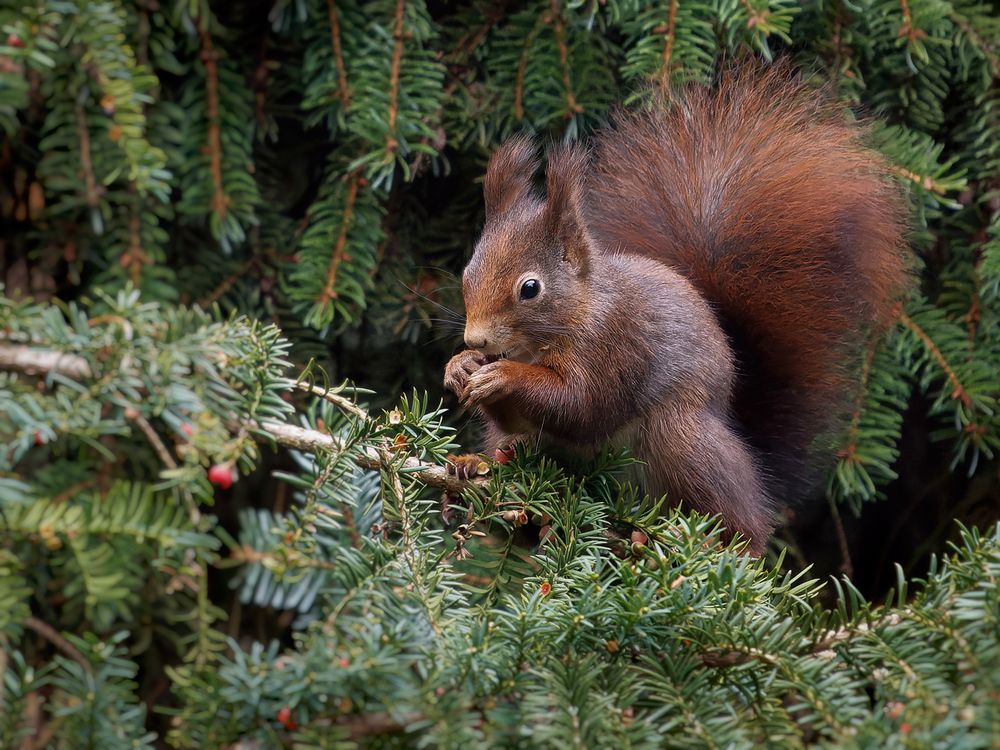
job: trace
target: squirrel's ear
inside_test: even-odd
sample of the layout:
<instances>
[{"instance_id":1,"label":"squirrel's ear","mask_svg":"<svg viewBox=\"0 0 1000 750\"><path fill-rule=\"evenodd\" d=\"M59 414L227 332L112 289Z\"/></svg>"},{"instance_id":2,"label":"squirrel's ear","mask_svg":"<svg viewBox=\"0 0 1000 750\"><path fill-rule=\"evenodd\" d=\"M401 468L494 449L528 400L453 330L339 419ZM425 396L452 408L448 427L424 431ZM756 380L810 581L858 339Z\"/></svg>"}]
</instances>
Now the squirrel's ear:
<instances>
[{"instance_id":1,"label":"squirrel's ear","mask_svg":"<svg viewBox=\"0 0 1000 750\"><path fill-rule=\"evenodd\" d=\"M513 137L500 147L491 157L484 180L484 193L487 221L505 213L516 203L531 193L533 176L539 165L536 147L529 136L522 134Z\"/></svg>"},{"instance_id":2,"label":"squirrel's ear","mask_svg":"<svg viewBox=\"0 0 1000 750\"><path fill-rule=\"evenodd\" d=\"M545 211L545 220L549 232L557 241L562 249L563 260L574 263L583 271L587 270L589 260L591 241L587 228L582 203L583 184L588 160L586 152L579 147L563 146L552 151L548 157L547 174L547 201Z\"/></svg>"}]
</instances>

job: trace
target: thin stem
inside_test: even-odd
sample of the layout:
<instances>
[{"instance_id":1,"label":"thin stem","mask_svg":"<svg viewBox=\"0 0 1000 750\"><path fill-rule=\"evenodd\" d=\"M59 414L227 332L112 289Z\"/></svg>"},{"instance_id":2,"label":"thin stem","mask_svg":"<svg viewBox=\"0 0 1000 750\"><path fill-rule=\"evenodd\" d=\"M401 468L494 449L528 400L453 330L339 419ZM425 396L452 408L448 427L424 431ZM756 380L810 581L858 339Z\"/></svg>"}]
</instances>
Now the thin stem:
<instances>
[{"instance_id":1,"label":"thin stem","mask_svg":"<svg viewBox=\"0 0 1000 750\"><path fill-rule=\"evenodd\" d=\"M957 376L955 372L946 359L940 349L926 331L911 318L899 307L897 313L899 320L920 339L928 351L944 372L954 387L950 397L960 400L965 407L972 407L973 401Z\"/></svg>"},{"instance_id":2,"label":"thin stem","mask_svg":"<svg viewBox=\"0 0 1000 750\"><path fill-rule=\"evenodd\" d=\"M853 577L854 570L848 542L842 520L836 500L832 497L828 497L828 502L834 522L834 526L841 556L841 562L840 571L849 577Z\"/></svg>"},{"instance_id":3,"label":"thin stem","mask_svg":"<svg viewBox=\"0 0 1000 750\"><path fill-rule=\"evenodd\" d=\"M207 26L200 30L201 48L201 56L205 69L207 109L207 147L210 159L210 166L213 182L212 210L221 218L225 218L230 200L224 190L222 167L222 152L220 122L218 84L217 55L212 44L211 35Z\"/></svg>"},{"instance_id":4,"label":"thin stem","mask_svg":"<svg viewBox=\"0 0 1000 750\"><path fill-rule=\"evenodd\" d=\"M38 618L30 615L23 621L23 625L44 638L61 651L79 664L88 672L92 672L91 663L70 642L51 626Z\"/></svg>"},{"instance_id":5,"label":"thin stem","mask_svg":"<svg viewBox=\"0 0 1000 750\"><path fill-rule=\"evenodd\" d=\"M661 79L660 81L661 87L665 89L669 87L671 68L671 64L676 32L676 17L678 6L678 0L671 0L669 7L667 24L665 32L665 40L662 59Z\"/></svg>"},{"instance_id":6,"label":"thin stem","mask_svg":"<svg viewBox=\"0 0 1000 750\"><path fill-rule=\"evenodd\" d=\"M340 23L339 18L334 0L327 0L328 18L330 28L331 42L334 55L335 68L337 73L338 83L337 95L340 100L342 107L346 110L349 106L351 96L347 78L345 61L343 54Z\"/></svg>"},{"instance_id":7,"label":"thin stem","mask_svg":"<svg viewBox=\"0 0 1000 750\"><path fill-rule=\"evenodd\" d=\"M398 111L398 101L400 85L400 76L404 45L404 22L405 0L397 0L395 13L394 44L390 73L389 109L388 116L389 138L386 144L386 151L391 155L399 146L398 140L395 136Z\"/></svg>"},{"instance_id":8,"label":"thin stem","mask_svg":"<svg viewBox=\"0 0 1000 750\"><path fill-rule=\"evenodd\" d=\"M320 305L325 305L338 296L335 287L339 268L344 258L347 239L352 220L359 187L360 177L359 173L353 173L350 178L344 209L336 242L331 257L328 269L326 283L318 301Z\"/></svg>"},{"instance_id":9,"label":"thin stem","mask_svg":"<svg viewBox=\"0 0 1000 750\"><path fill-rule=\"evenodd\" d=\"M88 207L95 208L99 207L99 197L93 165L91 151L91 144L85 109L80 103L76 105L76 115L80 144L80 158L85 184L85 196Z\"/></svg>"},{"instance_id":10,"label":"thin stem","mask_svg":"<svg viewBox=\"0 0 1000 750\"><path fill-rule=\"evenodd\" d=\"M555 36L559 52L563 83L566 99L566 110L565 115L567 119L578 113L583 109L576 101L571 84L568 46L565 39L565 26L558 0L551 0L550 4L551 20L554 25Z\"/></svg>"}]
</instances>

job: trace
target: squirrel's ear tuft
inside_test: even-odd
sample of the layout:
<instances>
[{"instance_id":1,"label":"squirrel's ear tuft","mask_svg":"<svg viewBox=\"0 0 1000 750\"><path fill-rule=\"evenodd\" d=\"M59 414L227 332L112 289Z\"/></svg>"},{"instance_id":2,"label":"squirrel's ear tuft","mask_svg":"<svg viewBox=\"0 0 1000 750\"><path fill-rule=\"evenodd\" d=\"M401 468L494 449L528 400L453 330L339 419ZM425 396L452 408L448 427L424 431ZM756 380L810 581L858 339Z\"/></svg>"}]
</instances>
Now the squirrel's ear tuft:
<instances>
[{"instance_id":1,"label":"squirrel's ear tuft","mask_svg":"<svg viewBox=\"0 0 1000 750\"><path fill-rule=\"evenodd\" d=\"M505 213L516 203L531 194L533 177L539 165L536 147L529 136L522 134L513 137L501 146L491 157L484 180L484 193L487 222Z\"/></svg>"},{"instance_id":2,"label":"squirrel's ear tuft","mask_svg":"<svg viewBox=\"0 0 1000 750\"><path fill-rule=\"evenodd\" d=\"M583 271L587 271L591 242L585 220L582 195L588 159L586 151L580 147L564 146L555 149L549 154L547 169L547 201L545 211L545 219L548 230L562 248L563 259L575 264Z\"/></svg>"}]
</instances>

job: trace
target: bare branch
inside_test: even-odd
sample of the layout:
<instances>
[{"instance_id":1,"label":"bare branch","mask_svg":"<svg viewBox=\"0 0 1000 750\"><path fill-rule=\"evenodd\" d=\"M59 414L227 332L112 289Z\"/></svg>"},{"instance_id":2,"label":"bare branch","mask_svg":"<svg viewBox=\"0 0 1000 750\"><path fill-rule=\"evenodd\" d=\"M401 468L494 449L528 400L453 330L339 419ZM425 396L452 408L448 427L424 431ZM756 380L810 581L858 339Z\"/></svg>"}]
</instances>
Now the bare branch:
<instances>
[{"instance_id":1,"label":"bare branch","mask_svg":"<svg viewBox=\"0 0 1000 750\"><path fill-rule=\"evenodd\" d=\"M328 434L291 425L266 420L258 428L263 435L283 446L311 453L319 451L341 452L345 449L342 442ZM439 488L453 494L459 494L470 487L483 485L484 479L462 480L449 473L446 467L424 464L411 456L403 462L403 468L410 474L426 485ZM388 463L375 448L369 447L355 457L355 461L364 468L377 469L385 467Z\"/></svg>"},{"instance_id":2,"label":"bare branch","mask_svg":"<svg viewBox=\"0 0 1000 750\"><path fill-rule=\"evenodd\" d=\"M87 378L91 375L90 367L86 360L78 355L38 349L20 345L1 345L0 350L0 370L14 371L32 375L40 375L54 373L75 379Z\"/></svg>"}]
</instances>

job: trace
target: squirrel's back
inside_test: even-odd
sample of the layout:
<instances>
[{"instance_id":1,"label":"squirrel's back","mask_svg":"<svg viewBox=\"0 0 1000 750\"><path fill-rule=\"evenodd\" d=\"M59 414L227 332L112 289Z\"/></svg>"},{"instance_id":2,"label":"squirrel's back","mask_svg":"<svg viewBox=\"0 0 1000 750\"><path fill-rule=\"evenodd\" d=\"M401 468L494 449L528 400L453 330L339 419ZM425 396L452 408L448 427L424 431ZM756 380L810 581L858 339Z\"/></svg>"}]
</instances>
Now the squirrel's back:
<instances>
[{"instance_id":1,"label":"squirrel's back","mask_svg":"<svg viewBox=\"0 0 1000 750\"><path fill-rule=\"evenodd\" d=\"M893 306L907 283L903 201L883 159L862 145L865 128L849 120L849 113L795 79L784 64L763 68L729 70L715 88L691 87L645 109L619 113L613 125L596 138L594 168L587 178L587 224L598 246L642 254L665 263L689 279L714 308L735 349L739 372L733 412L745 437L760 452L780 498L802 490L797 480L810 477L808 451L818 436L828 435L854 396L848 371L859 360L869 333L883 329L891 320Z\"/></svg>"}]
</instances>

